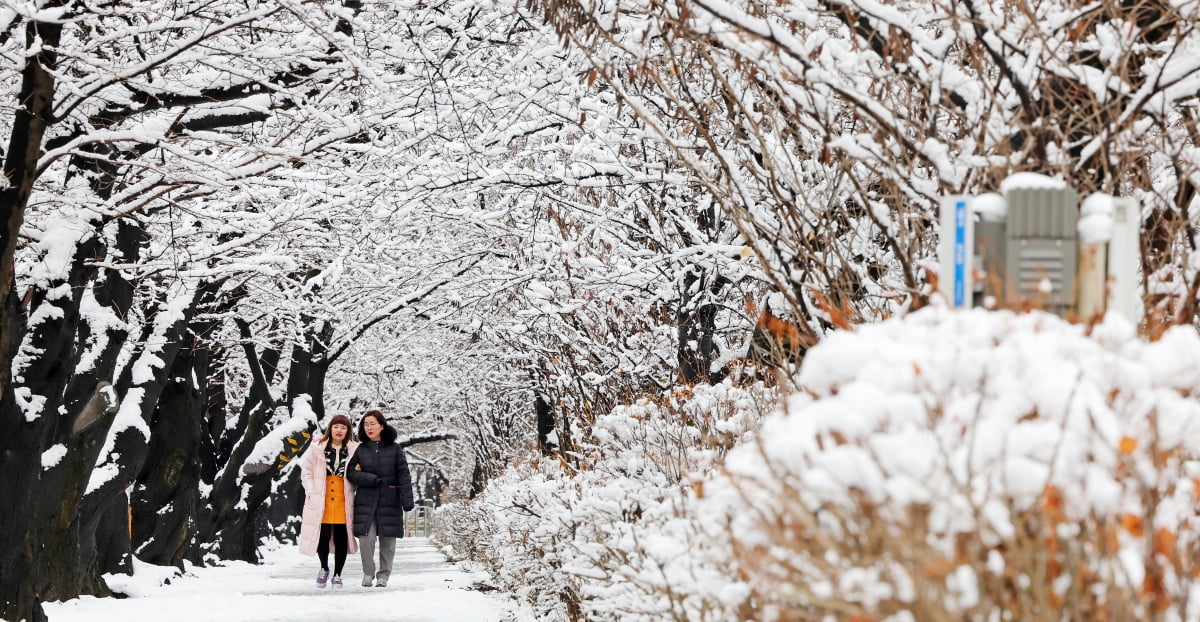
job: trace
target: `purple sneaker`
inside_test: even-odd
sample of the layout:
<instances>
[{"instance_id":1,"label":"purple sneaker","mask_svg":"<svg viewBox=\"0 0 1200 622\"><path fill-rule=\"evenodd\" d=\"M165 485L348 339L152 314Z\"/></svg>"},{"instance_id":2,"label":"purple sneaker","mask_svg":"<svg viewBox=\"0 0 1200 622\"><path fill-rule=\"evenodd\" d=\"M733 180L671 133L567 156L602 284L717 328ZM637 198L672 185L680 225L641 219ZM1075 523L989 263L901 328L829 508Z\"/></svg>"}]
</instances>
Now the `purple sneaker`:
<instances>
[{"instance_id":1,"label":"purple sneaker","mask_svg":"<svg viewBox=\"0 0 1200 622\"><path fill-rule=\"evenodd\" d=\"M331 583L334 588L343 588L343 582L341 577L337 575L332 577Z\"/></svg>"},{"instance_id":2,"label":"purple sneaker","mask_svg":"<svg viewBox=\"0 0 1200 622\"><path fill-rule=\"evenodd\" d=\"M317 586L319 588L325 588L330 573L328 569L323 569L318 572L316 580Z\"/></svg>"}]
</instances>

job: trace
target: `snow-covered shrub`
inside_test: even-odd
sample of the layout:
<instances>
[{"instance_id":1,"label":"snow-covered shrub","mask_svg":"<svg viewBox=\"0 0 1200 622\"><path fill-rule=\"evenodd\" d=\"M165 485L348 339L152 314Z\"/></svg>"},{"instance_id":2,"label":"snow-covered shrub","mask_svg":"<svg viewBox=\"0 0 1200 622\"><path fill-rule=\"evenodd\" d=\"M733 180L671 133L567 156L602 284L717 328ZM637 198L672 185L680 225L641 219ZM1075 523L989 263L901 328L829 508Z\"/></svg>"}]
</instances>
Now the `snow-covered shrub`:
<instances>
[{"instance_id":1,"label":"snow-covered shrub","mask_svg":"<svg viewBox=\"0 0 1200 622\"><path fill-rule=\"evenodd\" d=\"M725 464L727 474L710 482L697 514L727 516L729 529L711 530L713 538L731 534L735 569L749 584L756 619L973 620L1200 620L1200 604L1188 601L1199 592L1197 497L1200 492L1200 338L1190 326L1171 329L1153 343L1135 338L1133 326L1113 316L1093 327L1069 324L1046 314L927 309L904 318L832 335L808 354L798 380L808 393L792 397L787 412L766 419L756 440L731 451Z\"/></svg>"},{"instance_id":2,"label":"snow-covered shrub","mask_svg":"<svg viewBox=\"0 0 1200 622\"><path fill-rule=\"evenodd\" d=\"M570 508L565 505L566 474L558 463L550 459L536 458L514 465L489 483L488 490L470 503L461 502L440 508L435 537L450 544L455 553L480 563L490 572L500 587L527 602L547 620L572 619L579 599L574 579L562 573L564 541L570 542L570 535L562 517L570 515Z\"/></svg>"},{"instance_id":3,"label":"snow-covered shrub","mask_svg":"<svg viewBox=\"0 0 1200 622\"><path fill-rule=\"evenodd\" d=\"M545 457L515 465L471 504L458 507L442 537L489 566L505 588L522 589L548 620L1042 620L1200 620L1200 550L1196 514L1200 492L1200 335L1187 326L1170 329L1153 342L1137 338L1131 325L1113 316L1094 326L1073 325L1045 313L958 312L933 307L901 318L831 335L808 353L786 408L753 425L758 392L708 386L666 404L642 403L617 409L596 421L594 441L578 472Z\"/></svg>"},{"instance_id":4,"label":"snow-covered shrub","mask_svg":"<svg viewBox=\"0 0 1200 622\"><path fill-rule=\"evenodd\" d=\"M743 389L728 382L682 389L661 400L649 400L617 408L596 421L578 471L557 459L538 456L517 464L490 482L484 494L472 501L443 508L439 514L439 537L460 555L485 564L502 588L513 591L532 604L548 620L628 620L697 619L711 596L706 589L728 583L715 560L704 558L693 511L695 478L713 471L728 448L755 426L760 413L774 404L774 391L758 385Z\"/></svg>"}]
</instances>

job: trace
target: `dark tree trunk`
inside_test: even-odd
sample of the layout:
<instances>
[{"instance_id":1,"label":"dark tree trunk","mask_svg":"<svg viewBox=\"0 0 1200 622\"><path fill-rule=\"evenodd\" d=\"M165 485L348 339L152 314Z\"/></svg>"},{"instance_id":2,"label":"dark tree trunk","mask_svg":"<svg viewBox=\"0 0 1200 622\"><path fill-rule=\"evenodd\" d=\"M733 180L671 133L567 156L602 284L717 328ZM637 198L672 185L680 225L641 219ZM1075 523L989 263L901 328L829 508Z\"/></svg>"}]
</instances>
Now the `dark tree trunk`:
<instances>
[{"instance_id":1,"label":"dark tree trunk","mask_svg":"<svg viewBox=\"0 0 1200 622\"><path fill-rule=\"evenodd\" d=\"M539 450L545 455L549 455L555 453L558 449L558 444L551 440L550 435L555 431L555 418L550 405L545 396L539 394L535 401L535 409L537 425L538 441Z\"/></svg>"},{"instance_id":2,"label":"dark tree trunk","mask_svg":"<svg viewBox=\"0 0 1200 622\"><path fill-rule=\"evenodd\" d=\"M252 372L253 383L243 411L247 416L238 420L237 438L217 477L202 513L199 536L221 558L256 562L258 558L258 541L272 531L271 500L277 460L269 464L246 464L257 443L266 436L269 416L277 406L270 394L267 373L249 342L251 335L250 326L239 319L238 325L246 344L246 353ZM291 405L300 394L322 396L327 363L321 360L314 364L312 349L294 346L289 369L287 401ZM328 342L331 326L324 324L320 332L305 341L319 347ZM283 452L298 451L304 446L298 439L292 439L291 450L280 447ZM323 406L314 399L312 405L314 412L323 412ZM314 422L310 422L305 431L310 436Z\"/></svg>"},{"instance_id":3,"label":"dark tree trunk","mask_svg":"<svg viewBox=\"0 0 1200 622\"><path fill-rule=\"evenodd\" d=\"M176 358L169 375L170 379L158 401L150 425L151 434L147 457L132 494L132 535L134 549L140 560L157 565L171 565L181 568L191 541L199 500L200 467L199 454L202 432L202 412L206 401L209 354L196 334L208 334L194 326L191 335L192 347L183 349Z\"/></svg>"},{"instance_id":4,"label":"dark tree trunk","mask_svg":"<svg viewBox=\"0 0 1200 622\"><path fill-rule=\"evenodd\" d=\"M305 496L302 487L299 465L289 465L284 468L276 470L283 473L282 477L275 479L271 493L272 504L270 508L269 523L270 533L278 540L282 542L295 542L298 535Z\"/></svg>"},{"instance_id":5,"label":"dark tree trunk","mask_svg":"<svg viewBox=\"0 0 1200 622\"><path fill-rule=\"evenodd\" d=\"M326 417L323 401L325 379L333 359L328 358L328 345L333 333L333 325L324 321L319 329L310 334L307 351L296 352L293 357L288 386L288 403L293 404L300 395L308 395L314 416L303 428L284 439L279 448L280 452L270 468L263 469L259 465L247 478L261 478L266 486L256 484L250 491L254 499L259 501L252 524L257 529L255 543L263 536L273 536L283 541L293 541L298 531L300 514L303 507L304 495L299 477L299 469L293 463L311 440L318 423ZM283 472L282 478L276 476Z\"/></svg>"},{"instance_id":6,"label":"dark tree trunk","mask_svg":"<svg viewBox=\"0 0 1200 622\"><path fill-rule=\"evenodd\" d=\"M310 341L310 354L305 365L293 358L293 373L299 373L305 380L304 384L289 382L289 404L301 394L307 394L311 399L310 406L315 416L303 429L287 438L281 443L276 460L267 469L256 469L244 477L252 483L247 493L252 516L248 524L255 530L252 543L255 548L262 537L273 535L282 540L292 540L298 532L298 518L303 507L304 495L299 477L299 469L295 466L288 467L300 454L310 441L319 421L324 418L323 396L325 379L330 362L323 357L333 326L324 323L321 330ZM276 477L285 470L286 474L283 478ZM291 393L294 389L301 393Z\"/></svg>"},{"instance_id":7,"label":"dark tree trunk","mask_svg":"<svg viewBox=\"0 0 1200 622\"><path fill-rule=\"evenodd\" d=\"M256 542L252 533L247 536L249 499L245 504L239 503L243 496L243 465L260 439L265 435L267 423L276 406L260 361L250 339L250 326L238 319L239 327L246 342L243 346L252 371L253 382L239 417L238 426L232 431L233 440L227 441L230 450L219 471L200 514L198 539L210 551L225 559L235 559L257 562Z\"/></svg>"},{"instance_id":8,"label":"dark tree trunk","mask_svg":"<svg viewBox=\"0 0 1200 622\"><path fill-rule=\"evenodd\" d=\"M262 380L256 378L239 412L237 421L232 430L221 430L216 463L218 471L225 467L229 461L234 448L241 440L246 432L251 421L259 422L255 432L261 434L265 433L266 418L256 417L256 410L272 400L269 387L276 372L282 351L276 347L267 347L260 356L247 351L248 357L253 355L254 361L250 363ZM250 334L248 325L243 329L243 338L248 339ZM244 349L252 346L243 346ZM273 408L275 404L269 404Z\"/></svg>"},{"instance_id":9,"label":"dark tree trunk","mask_svg":"<svg viewBox=\"0 0 1200 622\"><path fill-rule=\"evenodd\" d=\"M29 21L25 37L37 53L27 58L4 166L7 187L0 192L0 218L4 223L0 256L0 426L7 431L0 443L0 470L26 484L0 493L0 506L19 509L0 519L0 532L21 536L5 538L0 547L0 617L11 619L42 619L39 599L73 597L81 593L102 593L106 590L94 571L95 543L87 522L79 520L79 504L111 421L110 396L98 392L110 377L113 363L128 335L118 329L95 335L79 316L80 294L91 288L97 302L122 319L129 308L131 290L118 273L98 274L90 262L103 254L104 248L99 235L78 242L68 281L69 294L65 297L53 288L28 292L29 308L55 309L55 313L28 316L15 304L14 257L16 239L36 177L52 108L56 54L65 20L52 22ZM26 420L11 381L16 348L24 339L28 347L25 363L17 376L23 400L45 400L33 410L42 413L36 419ZM136 227L118 224L117 247L124 252L123 260L137 257ZM54 464L41 464L45 451L66 453ZM89 355L89 365L75 373L82 354ZM36 318L36 325L26 330L26 318ZM46 8L64 6L62 2L51 1Z\"/></svg>"},{"instance_id":10,"label":"dark tree trunk","mask_svg":"<svg viewBox=\"0 0 1200 622\"><path fill-rule=\"evenodd\" d=\"M487 481L482 461L477 456L472 472L470 488L468 494L468 498L473 500L485 489Z\"/></svg>"},{"instance_id":11,"label":"dark tree trunk","mask_svg":"<svg viewBox=\"0 0 1200 622\"><path fill-rule=\"evenodd\" d=\"M213 374L213 370L220 369L223 364L210 364L211 368L201 425L202 431L200 443L200 472L202 482L210 486L215 479L219 469L218 450L227 421L227 400L222 373ZM218 352L213 355L223 359L223 352Z\"/></svg>"},{"instance_id":12,"label":"dark tree trunk","mask_svg":"<svg viewBox=\"0 0 1200 622\"><path fill-rule=\"evenodd\" d=\"M315 417L304 429L286 439L272 468L266 473L283 473L283 477L274 480L265 502L268 509L265 513L267 533L282 541L294 541L299 529L299 518L303 508L304 496L299 476L301 471L292 462L308 445L319 421L323 420L325 415L323 400L325 379L332 360L326 358L329 340L332 336L333 326L327 322L322 324L320 330L310 334L307 351L294 352L288 386L288 401L291 405L300 394L307 394L310 398L310 405Z\"/></svg>"},{"instance_id":13,"label":"dark tree trunk","mask_svg":"<svg viewBox=\"0 0 1200 622\"><path fill-rule=\"evenodd\" d=\"M37 176L45 132L52 117L58 49L64 22L28 21L25 31L26 48L35 51L26 57L16 106L9 108L13 115L9 142L4 153L3 172L7 184L0 191L0 315L0 406L15 413L17 408L9 392L13 360L23 335L24 319L19 309L15 287L15 251L26 208ZM4 594L0 615L10 620L42 615L29 589L18 595L7 582L13 567L6 564L0 572L0 594ZM43 6L49 10L63 6L61 0L52 0Z\"/></svg>"},{"instance_id":14,"label":"dark tree trunk","mask_svg":"<svg viewBox=\"0 0 1200 622\"><path fill-rule=\"evenodd\" d=\"M308 380L307 394L311 397L311 407L316 416L316 421L322 421L325 417L325 410L323 401L325 380L329 364L323 361L322 362L311 365Z\"/></svg>"},{"instance_id":15,"label":"dark tree trunk","mask_svg":"<svg viewBox=\"0 0 1200 622\"><path fill-rule=\"evenodd\" d=\"M105 593L105 588L88 564L93 552L81 549L81 525L78 520L77 507L104 441L104 432L112 415L101 414L94 417L99 423L72 435L70 426L63 425L66 434L54 436L55 446L61 446L66 451L54 466L47 468L35 460L30 466L35 472L24 476L8 471L15 481L30 482L24 487L30 491L21 507L27 520L27 530L14 540L23 541L29 556L28 575L21 580L35 589L39 600L62 600L75 597L82 593ZM94 408L102 413L108 410L103 393L107 385L96 386Z\"/></svg>"},{"instance_id":16,"label":"dark tree trunk","mask_svg":"<svg viewBox=\"0 0 1200 622\"><path fill-rule=\"evenodd\" d=\"M96 572L129 572L131 568L130 553L129 504L126 492L135 482L149 455L149 439L135 418L148 427L158 401L168 383L176 358L183 348L189 323L201 300L215 290L216 285L207 284L193 291L168 291L158 305L158 310L147 315L151 318L174 306L168 298L172 295L190 296L190 300L177 317L167 318L171 323L159 327L152 318L138 343L154 345L154 351L148 352L145 344L122 373L118 386L126 400L122 407L121 429L116 431L109 459L103 466L108 477L91 485L79 504L78 515L89 519L87 524L95 533L84 535L84 541L94 541L97 549L83 553L83 561L94 560ZM138 377L131 370L151 358L162 362L161 366L145 365L154 371L147 377ZM100 541L100 535L119 538L116 542ZM98 517L93 524L90 517Z\"/></svg>"},{"instance_id":17,"label":"dark tree trunk","mask_svg":"<svg viewBox=\"0 0 1200 622\"><path fill-rule=\"evenodd\" d=\"M119 573L128 575L133 573L130 533L130 508L125 495L119 494L110 502L104 505L101 510L86 518L82 528L81 549L94 551L94 559L90 566L95 569L93 574Z\"/></svg>"},{"instance_id":18,"label":"dark tree trunk","mask_svg":"<svg viewBox=\"0 0 1200 622\"><path fill-rule=\"evenodd\" d=\"M91 260L103 254L98 235L81 239L75 250L75 258L65 281L32 291L28 302L38 318L25 337L26 348L37 355L27 357L21 369L19 389L38 414L30 421L14 399L16 387L6 386L0 410L7 443L0 457L0 472L25 485L0 488L0 507L20 509L2 513L0 531L17 536L5 538L0 546L0 590L5 599L0 615L9 618L41 619L40 600L73 598L81 593L103 593L104 589L91 564L95 549L80 549L91 540L81 535L78 508L115 411L115 395L104 379L127 335L116 329L93 335L91 325L80 320L79 305L84 291L91 289L98 303L120 317L127 311L131 290L119 275L111 274L99 281ZM135 256L137 236L125 229L118 236L118 245L133 241ZM91 359L88 368L76 371L80 357L87 353ZM50 291L69 290L70 296L51 296Z\"/></svg>"},{"instance_id":19,"label":"dark tree trunk","mask_svg":"<svg viewBox=\"0 0 1200 622\"><path fill-rule=\"evenodd\" d=\"M696 269L686 273L683 279L677 313L677 362L681 381L688 384L700 381L720 382L724 372L710 370L719 353L714 340L717 305L707 301L709 290L716 292L722 287L723 279L717 278L715 284L705 287L705 277Z\"/></svg>"}]
</instances>

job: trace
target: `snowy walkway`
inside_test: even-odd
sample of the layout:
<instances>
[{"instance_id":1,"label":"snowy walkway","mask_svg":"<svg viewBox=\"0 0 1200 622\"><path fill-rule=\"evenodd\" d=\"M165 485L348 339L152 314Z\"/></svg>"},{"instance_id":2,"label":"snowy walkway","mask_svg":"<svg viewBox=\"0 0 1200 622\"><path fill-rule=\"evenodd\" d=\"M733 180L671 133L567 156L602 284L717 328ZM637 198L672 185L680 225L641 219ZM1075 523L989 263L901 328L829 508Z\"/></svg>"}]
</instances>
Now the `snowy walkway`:
<instances>
[{"instance_id":1,"label":"snowy walkway","mask_svg":"<svg viewBox=\"0 0 1200 622\"><path fill-rule=\"evenodd\" d=\"M316 589L317 559L300 555L294 547L268 552L262 566L236 562L218 568L192 568L188 576L171 579L170 585L159 586L155 575L163 569L151 566L140 567L127 590L136 597L122 599L86 597L44 605L50 622L158 621L235 622L300 622L337 620L359 622L387 621L406 622L518 622L527 618L517 613L516 606L502 595L473 591L472 586L485 577L464 571L448 563L437 549L421 538L405 538L398 541L393 575L387 588L361 588L361 564L358 554L348 557L343 575L347 584L342 590Z\"/></svg>"}]
</instances>

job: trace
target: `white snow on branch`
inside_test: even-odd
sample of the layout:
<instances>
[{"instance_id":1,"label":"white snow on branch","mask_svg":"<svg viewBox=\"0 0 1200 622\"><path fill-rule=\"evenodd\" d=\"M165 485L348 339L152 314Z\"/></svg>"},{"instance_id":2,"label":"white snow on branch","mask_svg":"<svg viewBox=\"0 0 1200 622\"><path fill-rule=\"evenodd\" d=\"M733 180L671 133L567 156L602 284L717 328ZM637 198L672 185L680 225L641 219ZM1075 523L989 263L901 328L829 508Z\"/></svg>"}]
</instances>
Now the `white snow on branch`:
<instances>
[{"instance_id":1,"label":"white snow on branch","mask_svg":"<svg viewBox=\"0 0 1200 622\"><path fill-rule=\"evenodd\" d=\"M25 417L26 422L32 422L39 418L47 400L46 397L39 395L34 395L30 389L26 387L14 387L14 396Z\"/></svg>"},{"instance_id":2,"label":"white snow on branch","mask_svg":"<svg viewBox=\"0 0 1200 622\"><path fill-rule=\"evenodd\" d=\"M170 331L170 327L183 317L194 302L195 284L188 281L182 281L174 284L167 296L167 301L155 316L153 328L150 337L146 340L144 349L140 357L133 365L132 380L135 385L145 384L154 380L154 370L164 368L164 362L158 355L168 343L167 335Z\"/></svg>"},{"instance_id":3,"label":"white snow on branch","mask_svg":"<svg viewBox=\"0 0 1200 622\"><path fill-rule=\"evenodd\" d=\"M311 397L303 394L296 397L292 405L292 416L272 430L259 441L247 457L244 465L254 465L271 464L275 462L276 457L285 446L286 438L304 430L309 426L316 423L317 417L311 406Z\"/></svg>"},{"instance_id":4,"label":"white snow on branch","mask_svg":"<svg viewBox=\"0 0 1200 622\"><path fill-rule=\"evenodd\" d=\"M1025 172L1021 172L1010 175L1001 182L1001 192L1005 194L1013 190L1022 189L1063 189L1068 187L1066 182L1060 178L1056 177L1051 177L1037 173Z\"/></svg>"},{"instance_id":5,"label":"white snow on branch","mask_svg":"<svg viewBox=\"0 0 1200 622\"><path fill-rule=\"evenodd\" d=\"M43 470L47 470L57 465L66 454L67 450L66 446L60 443L53 446L42 453L41 462Z\"/></svg>"}]
</instances>

